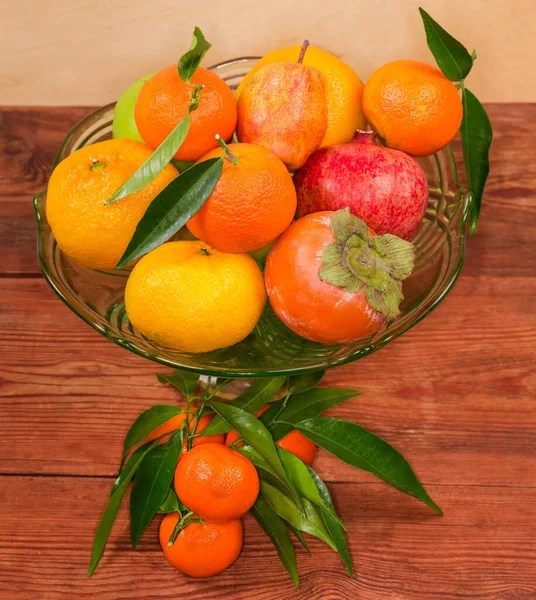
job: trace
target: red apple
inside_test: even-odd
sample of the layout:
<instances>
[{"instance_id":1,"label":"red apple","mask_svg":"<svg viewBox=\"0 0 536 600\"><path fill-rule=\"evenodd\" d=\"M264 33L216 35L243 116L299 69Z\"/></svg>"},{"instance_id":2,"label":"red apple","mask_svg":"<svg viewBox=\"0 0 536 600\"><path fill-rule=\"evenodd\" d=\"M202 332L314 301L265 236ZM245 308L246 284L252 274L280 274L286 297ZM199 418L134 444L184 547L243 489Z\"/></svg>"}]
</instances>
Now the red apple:
<instances>
[{"instance_id":1,"label":"red apple","mask_svg":"<svg viewBox=\"0 0 536 600\"><path fill-rule=\"evenodd\" d=\"M297 217L320 211L334 211L347 207L379 235L391 233L407 240L414 235L423 219L427 204L429 189L424 171L415 160L403 152L378 145L375 141L373 133L357 131L351 143L323 147L312 154L303 167L296 172L294 178L298 199Z\"/></svg>"}]
</instances>

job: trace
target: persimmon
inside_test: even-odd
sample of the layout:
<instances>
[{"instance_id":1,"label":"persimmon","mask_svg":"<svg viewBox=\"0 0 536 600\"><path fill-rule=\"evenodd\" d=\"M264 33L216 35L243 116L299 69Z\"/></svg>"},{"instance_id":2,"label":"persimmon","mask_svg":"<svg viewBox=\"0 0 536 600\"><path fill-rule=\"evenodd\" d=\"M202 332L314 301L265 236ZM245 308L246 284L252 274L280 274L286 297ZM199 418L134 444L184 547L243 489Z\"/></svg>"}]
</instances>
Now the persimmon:
<instances>
[{"instance_id":1,"label":"persimmon","mask_svg":"<svg viewBox=\"0 0 536 600\"><path fill-rule=\"evenodd\" d=\"M409 276L413 268L415 250L412 244L393 235L378 236L346 208L335 212L327 211L310 214L295 221L276 242L267 258L264 275L270 304L276 314L292 331L312 341L327 344L340 344L351 343L376 333L386 321L395 318L399 313L399 304L403 298L400 281Z\"/></svg>"}]
</instances>

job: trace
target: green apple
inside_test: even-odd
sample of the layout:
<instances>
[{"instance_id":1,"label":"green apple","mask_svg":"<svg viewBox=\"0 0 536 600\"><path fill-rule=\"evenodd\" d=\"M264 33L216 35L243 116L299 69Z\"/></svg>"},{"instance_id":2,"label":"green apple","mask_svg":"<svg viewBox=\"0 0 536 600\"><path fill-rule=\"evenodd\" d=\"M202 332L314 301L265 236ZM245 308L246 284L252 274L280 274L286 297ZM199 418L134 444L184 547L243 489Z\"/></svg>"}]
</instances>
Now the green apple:
<instances>
[{"instance_id":1,"label":"green apple","mask_svg":"<svg viewBox=\"0 0 536 600\"><path fill-rule=\"evenodd\" d=\"M172 159L171 162L179 172L180 173L182 173L196 163L189 161L182 161L174 159Z\"/></svg>"},{"instance_id":2,"label":"green apple","mask_svg":"<svg viewBox=\"0 0 536 600\"><path fill-rule=\"evenodd\" d=\"M138 141L143 142L135 122L134 113L134 108L141 89L145 82L155 74L154 72L140 78L127 89L121 96L117 102L114 111L113 125L112 132L113 138L126 138Z\"/></svg>"},{"instance_id":3,"label":"green apple","mask_svg":"<svg viewBox=\"0 0 536 600\"><path fill-rule=\"evenodd\" d=\"M198 238L191 233L186 226L183 226L177 233L174 238L175 240L190 241L194 241L198 239Z\"/></svg>"},{"instance_id":4,"label":"green apple","mask_svg":"<svg viewBox=\"0 0 536 600\"><path fill-rule=\"evenodd\" d=\"M261 269L264 270L265 263L268 255L273 246L273 242L258 250L249 253L255 260Z\"/></svg>"}]
</instances>

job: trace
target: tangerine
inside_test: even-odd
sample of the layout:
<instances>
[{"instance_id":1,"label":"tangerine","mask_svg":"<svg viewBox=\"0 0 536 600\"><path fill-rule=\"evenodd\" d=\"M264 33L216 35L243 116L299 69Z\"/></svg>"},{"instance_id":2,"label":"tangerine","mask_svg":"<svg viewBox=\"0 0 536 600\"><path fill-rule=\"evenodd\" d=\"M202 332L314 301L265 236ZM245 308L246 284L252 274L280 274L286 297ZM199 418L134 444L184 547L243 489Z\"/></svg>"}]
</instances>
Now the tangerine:
<instances>
[{"instance_id":1,"label":"tangerine","mask_svg":"<svg viewBox=\"0 0 536 600\"><path fill-rule=\"evenodd\" d=\"M189 352L205 352L232 345L244 339L254 328L263 311L266 297L262 272L253 258L246 254L225 254L200 241L177 241L163 244L143 257L134 268L128 279L125 291L125 305L131 323L145 336L165 346Z\"/></svg>"},{"instance_id":2,"label":"tangerine","mask_svg":"<svg viewBox=\"0 0 536 600\"><path fill-rule=\"evenodd\" d=\"M224 162L223 170L214 190L201 209L188 221L187 226L191 233L222 252L239 253L256 251L273 242L292 222L296 210L297 202L296 191L291 178L284 164L273 152L260 146L243 143L233 143L228 146L229 156ZM215 149L203 156L199 162L219 156L221 151Z\"/></svg>"},{"instance_id":3,"label":"tangerine","mask_svg":"<svg viewBox=\"0 0 536 600\"><path fill-rule=\"evenodd\" d=\"M255 502L259 492L259 480L257 472L252 462L238 452L220 444L203 444L192 449L182 456L176 468L174 479L175 490L181 501L204 520L212 522L227 522L239 518L247 512Z\"/></svg>"},{"instance_id":4,"label":"tangerine","mask_svg":"<svg viewBox=\"0 0 536 600\"><path fill-rule=\"evenodd\" d=\"M289 452L290 452L302 460L306 464L310 466L312 465L316 454L316 445L300 432L296 430L293 430L276 443L281 447Z\"/></svg>"},{"instance_id":5,"label":"tangerine","mask_svg":"<svg viewBox=\"0 0 536 600\"><path fill-rule=\"evenodd\" d=\"M117 265L133 235L137 225L150 203L179 173L170 163L163 170L148 186L109 205L104 204L119 188L152 154L152 150L140 142L128 139L115 139L101 142L79 149L67 157L55 167L48 184L46 208L46 216L58 245L66 255L77 263L92 269L113 269Z\"/></svg>"},{"instance_id":6,"label":"tangerine","mask_svg":"<svg viewBox=\"0 0 536 600\"><path fill-rule=\"evenodd\" d=\"M170 513L165 516L160 525L159 536L161 547L166 558L172 566L191 577L202 578L211 576L220 573L234 563L241 551L243 543L243 527L240 520L234 520L224 523L205 522L201 523L193 522L189 524L180 532L172 546L168 546L168 541L175 528L180 517L180 513Z\"/></svg>"},{"instance_id":7,"label":"tangerine","mask_svg":"<svg viewBox=\"0 0 536 600\"><path fill-rule=\"evenodd\" d=\"M181 428L187 416L187 412L182 412L153 430L147 437L146 441L151 441L169 432L170 433ZM194 437L192 441L192 446L197 446L206 443L214 443L223 444L225 439L224 434L217 434L204 436ZM196 430L196 435L202 432L205 427L213 420L214 415L202 415L199 419ZM189 430L192 434L196 421L196 415L189 415ZM158 443L162 444L170 440L171 434L162 438ZM192 408L189 410L197 411L197 408Z\"/></svg>"},{"instance_id":8,"label":"tangerine","mask_svg":"<svg viewBox=\"0 0 536 600\"><path fill-rule=\"evenodd\" d=\"M276 443L278 446L290 452L299 458L305 463L311 466L314 460L316 453L316 445L297 430L293 430ZM225 440L225 445L230 446L236 442L240 437L235 429L227 433ZM271 405L264 405L255 415L258 419ZM245 443L241 442L236 447L240 448Z\"/></svg>"},{"instance_id":9,"label":"tangerine","mask_svg":"<svg viewBox=\"0 0 536 600\"><path fill-rule=\"evenodd\" d=\"M175 155L175 159L183 161L194 161L216 146L215 134L219 134L225 141L231 137L236 127L237 119L236 102L233 93L225 81L212 71L199 67L190 79L191 83L197 86L203 86L198 107L190 115L190 125L188 133L183 143ZM148 146L155 149L160 145L173 129L186 115L191 102L192 87L180 78L176 64L167 67L158 72L145 83L141 89L134 109L135 121L141 136Z\"/></svg>"},{"instance_id":10,"label":"tangerine","mask_svg":"<svg viewBox=\"0 0 536 600\"><path fill-rule=\"evenodd\" d=\"M461 124L463 113L463 107L456 87L438 68L423 62L412 60L398 60L384 65L375 71L366 83L363 93L363 109L365 116L372 127L384 140L388 146L405 152L414 156L424 156L432 154L444 147L453 139Z\"/></svg>"}]
</instances>

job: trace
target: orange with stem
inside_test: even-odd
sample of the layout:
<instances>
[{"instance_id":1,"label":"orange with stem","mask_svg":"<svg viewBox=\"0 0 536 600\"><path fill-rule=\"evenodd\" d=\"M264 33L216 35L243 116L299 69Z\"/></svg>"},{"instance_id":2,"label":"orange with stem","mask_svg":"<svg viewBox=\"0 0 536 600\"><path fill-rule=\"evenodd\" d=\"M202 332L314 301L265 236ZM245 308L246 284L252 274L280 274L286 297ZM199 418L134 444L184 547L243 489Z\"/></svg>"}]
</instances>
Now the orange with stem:
<instances>
[{"instance_id":1,"label":"orange with stem","mask_svg":"<svg viewBox=\"0 0 536 600\"><path fill-rule=\"evenodd\" d=\"M170 513L164 517L160 525L159 538L162 549L166 558L172 566L191 577L202 578L211 576L221 572L230 566L238 557L241 551L243 542L243 527L240 520L234 520L224 523L201 522L195 519L184 527L180 532L173 543L169 545L171 537L180 519L180 513Z\"/></svg>"},{"instance_id":2,"label":"orange with stem","mask_svg":"<svg viewBox=\"0 0 536 600\"><path fill-rule=\"evenodd\" d=\"M220 178L212 194L202 207L187 223L187 227L193 234L204 242L223 252L232 253L243 253L257 250L264 247L272 242L283 233L293 220L297 204L296 191L291 177L282 161L271 151L256 145L237 143L226 145L218 135L218 140L224 149L226 158ZM221 150L215 149L203 156L199 162L220 156Z\"/></svg>"}]
</instances>

